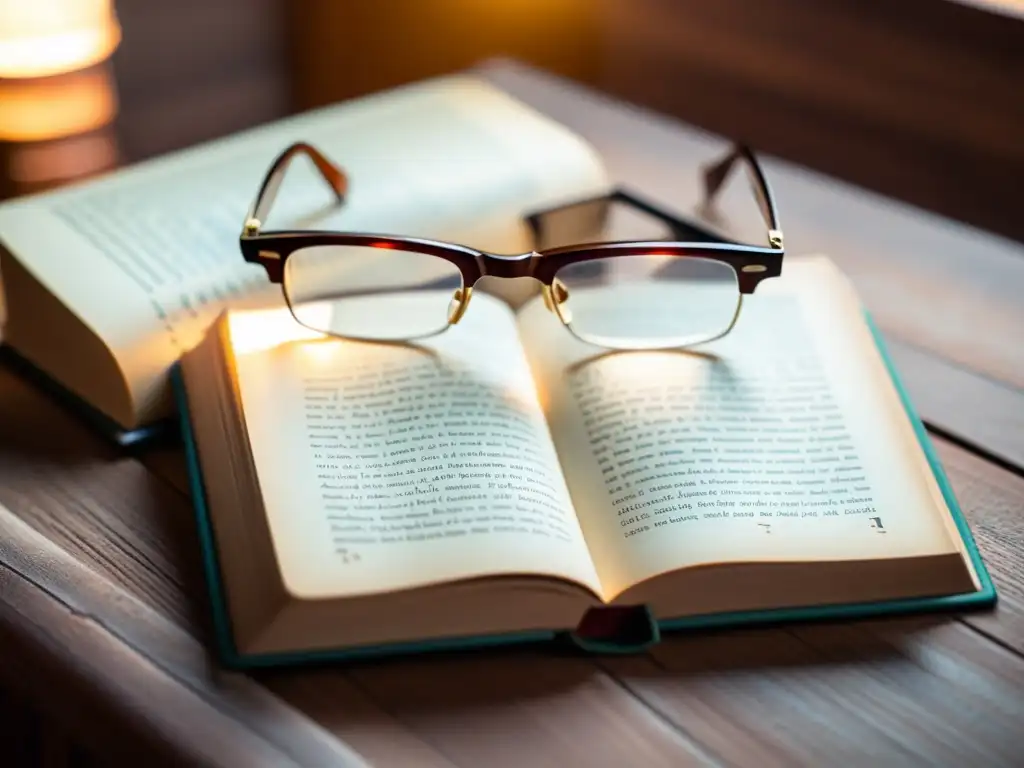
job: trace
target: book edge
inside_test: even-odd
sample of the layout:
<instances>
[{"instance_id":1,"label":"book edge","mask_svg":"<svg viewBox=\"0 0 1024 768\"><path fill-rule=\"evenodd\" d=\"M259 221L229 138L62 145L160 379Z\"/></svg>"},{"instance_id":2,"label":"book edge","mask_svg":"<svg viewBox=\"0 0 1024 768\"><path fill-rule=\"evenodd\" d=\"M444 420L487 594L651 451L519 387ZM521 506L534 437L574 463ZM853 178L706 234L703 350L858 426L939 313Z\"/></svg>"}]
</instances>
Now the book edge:
<instances>
[{"instance_id":1,"label":"book edge","mask_svg":"<svg viewBox=\"0 0 1024 768\"><path fill-rule=\"evenodd\" d=\"M981 587L977 592L967 594L972 597L977 595L994 603L997 598L996 588L978 547L969 523L965 516L925 426L915 408L900 374L891 357L880 330L869 313L865 310L864 315L881 357L887 368L903 407L913 427L915 433L938 485L977 574Z\"/></svg>"}]
</instances>

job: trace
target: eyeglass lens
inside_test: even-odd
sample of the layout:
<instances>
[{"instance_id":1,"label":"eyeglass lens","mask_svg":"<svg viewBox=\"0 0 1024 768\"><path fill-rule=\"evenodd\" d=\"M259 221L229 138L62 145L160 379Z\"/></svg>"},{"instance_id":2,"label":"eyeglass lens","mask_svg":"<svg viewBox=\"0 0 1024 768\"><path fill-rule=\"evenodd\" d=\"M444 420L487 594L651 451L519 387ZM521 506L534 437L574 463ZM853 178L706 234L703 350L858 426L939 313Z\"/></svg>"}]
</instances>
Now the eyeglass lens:
<instances>
[{"instance_id":1,"label":"eyeglass lens","mask_svg":"<svg viewBox=\"0 0 1024 768\"><path fill-rule=\"evenodd\" d=\"M688 346L719 337L731 328L739 310L740 294L736 274L730 265L710 259L653 254L616 256L571 264L557 271L554 293L561 318L579 339L602 346L625 349Z\"/></svg>"},{"instance_id":2,"label":"eyeglass lens","mask_svg":"<svg viewBox=\"0 0 1024 768\"><path fill-rule=\"evenodd\" d=\"M449 325L456 294L463 286L462 274L456 266L447 260L429 254L400 249L353 245L327 245L303 248L291 254L286 264L284 288L293 315L299 323L318 332L366 340L408 340L432 335L443 330Z\"/></svg>"}]
</instances>

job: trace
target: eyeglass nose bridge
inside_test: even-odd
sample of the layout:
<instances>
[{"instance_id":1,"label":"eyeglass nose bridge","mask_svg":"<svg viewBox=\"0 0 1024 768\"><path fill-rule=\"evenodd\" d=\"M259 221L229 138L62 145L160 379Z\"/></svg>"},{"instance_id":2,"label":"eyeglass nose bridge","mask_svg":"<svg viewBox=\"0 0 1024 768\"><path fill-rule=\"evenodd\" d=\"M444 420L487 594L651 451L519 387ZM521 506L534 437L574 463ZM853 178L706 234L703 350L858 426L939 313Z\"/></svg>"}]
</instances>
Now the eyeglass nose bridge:
<instances>
[{"instance_id":1,"label":"eyeglass nose bridge","mask_svg":"<svg viewBox=\"0 0 1024 768\"><path fill-rule=\"evenodd\" d=\"M481 277L488 276L516 278L521 277L536 277L538 263L543 257L535 251L516 255L505 255L482 253L478 256L478 264ZM572 312L566 305L570 293L562 282L555 277L551 283L542 285L542 294L545 306L559 318L563 324L570 325L572 318ZM470 296L471 288L463 292L456 291L450 315L450 324L455 324L464 315Z\"/></svg>"},{"instance_id":2,"label":"eyeglass nose bridge","mask_svg":"<svg viewBox=\"0 0 1024 768\"><path fill-rule=\"evenodd\" d=\"M542 257L534 251L522 254L508 255L481 253L478 257L478 264L481 276L491 276L505 278L534 277L537 263Z\"/></svg>"}]
</instances>

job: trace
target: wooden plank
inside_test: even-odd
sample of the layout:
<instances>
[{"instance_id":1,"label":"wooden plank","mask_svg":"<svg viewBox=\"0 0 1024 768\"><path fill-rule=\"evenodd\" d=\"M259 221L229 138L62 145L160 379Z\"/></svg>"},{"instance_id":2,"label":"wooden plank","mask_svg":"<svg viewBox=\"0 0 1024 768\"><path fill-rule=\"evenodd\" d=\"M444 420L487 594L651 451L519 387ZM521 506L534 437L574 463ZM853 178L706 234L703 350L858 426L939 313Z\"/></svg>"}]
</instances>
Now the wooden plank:
<instances>
[{"instance_id":1,"label":"wooden plank","mask_svg":"<svg viewBox=\"0 0 1024 768\"><path fill-rule=\"evenodd\" d=\"M0 643L0 671L6 683L61 720L77 739L121 760L171 765L190 764L237 766L331 765L352 766L364 764L351 750L246 678L211 669L205 649L189 635L135 597L95 573L8 510L0 506ZM39 696L46 690L60 691L60 696Z\"/></svg>"},{"instance_id":2,"label":"wooden plank","mask_svg":"<svg viewBox=\"0 0 1024 768\"><path fill-rule=\"evenodd\" d=\"M458 765L519 766L611 765L680 766L716 764L716 760L687 738L684 729L669 727L587 659L561 657L548 653L517 653L513 651L360 666L351 672L352 678L390 713Z\"/></svg>"},{"instance_id":3,"label":"wooden plank","mask_svg":"<svg viewBox=\"0 0 1024 768\"><path fill-rule=\"evenodd\" d=\"M666 641L646 659L614 659L604 662L629 688L725 762L746 765L756 754L759 766L843 764L1016 765L1024 707L1019 691L1024 675L1024 659L994 645L954 619L923 619L857 623L684 636Z\"/></svg>"},{"instance_id":4,"label":"wooden plank","mask_svg":"<svg viewBox=\"0 0 1024 768\"><path fill-rule=\"evenodd\" d=\"M1024 478L1010 473L958 447L940 439L934 439L936 447L958 499L968 518L984 559L996 584L999 595L997 609L991 613L971 613L964 616L963 621L1024 657L1024 513Z\"/></svg>"},{"instance_id":5,"label":"wooden plank","mask_svg":"<svg viewBox=\"0 0 1024 768\"><path fill-rule=\"evenodd\" d=\"M1018 343L1024 323L1024 245L973 229L776 159L764 157L764 165L780 209L789 254L826 253L853 279L864 301L882 327L900 339L958 365L1018 389L1024 389L1024 346ZM613 179L636 188L671 209L692 214L699 208L698 167L727 147L729 142L645 109L623 109L620 102L558 78L503 61L482 66L480 71L502 88L576 131L599 150ZM739 237L763 242L763 225L753 211L745 183L732 184L720 203L719 217Z\"/></svg>"},{"instance_id":6,"label":"wooden plank","mask_svg":"<svg viewBox=\"0 0 1024 768\"><path fill-rule=\"evenodd\" d=\"M928 425L947 435L958 438L974 451L1019 471L1024 471L1024 392L956 366L895 338L890 333L886 340L886 345L917 410Z\"/></svg>"},{"instance_id":7,"label":"wooden plank","mask_svg":"<svg viewBox=\"0 0 1024 768\"><path fill-rule=\"evenodd\" d=\"M376 765L600 765L708 765L716 762L658 719L607 675L596 669L588 658L571 658L545 653L500 652L403 659L348 665L341 670L292 671L260 677L270 688L356 748ZM353 683L366 697L352 697Z\"/></svg>"},{"instance_id":8,"label":"wooden plank","mask_svg":"<svg viewBox=\"0 0 1024 768\"><path fill-rule=\"evenodd\" d=\"M374 766L416 766L420 768L449 768L456 765L433 745L414 732L353 683L345 669L324 668L258 673L257 679L282 699L290 703L361 754Z\"/></svg>"},{"instance_id":9,"label":"wooden plank","mask_svg":"<svg viewBox=\"0 0 1024 768\"><path fill-rule=\"evenodd\" d=\"M78 560L181 625L203 630L208 626L199 597L205 594L192 509L188 499L146 470L138 461L118 454L114 448L43 395L5 369L0 369L0 501Z\"/></svg>"}]
</instances>

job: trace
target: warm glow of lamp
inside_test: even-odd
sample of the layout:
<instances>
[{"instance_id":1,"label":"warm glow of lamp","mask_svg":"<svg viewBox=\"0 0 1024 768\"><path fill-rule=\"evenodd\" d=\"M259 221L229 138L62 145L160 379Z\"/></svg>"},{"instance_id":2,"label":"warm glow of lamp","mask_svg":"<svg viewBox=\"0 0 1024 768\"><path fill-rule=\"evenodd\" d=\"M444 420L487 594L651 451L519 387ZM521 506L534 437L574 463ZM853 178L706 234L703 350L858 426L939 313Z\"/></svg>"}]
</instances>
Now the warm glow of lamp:
<instances>
[{"instance_id":1,"label":"warm glow of lamp","mask_svg":"<svg viewBox=\"0 0 1024 768\"><path fill-rule=\"evenodd\" d=\"M116 113L117 99L107 74L94 69L65 77L36 80L0 81L0 140L12 142L42 141L89 132L108 124Z\"/></svg>"},{"instance_id":2,"label":"warm glow of lamp","mask_svg":"<svg viewBox=\"0 0 1024 768\"><path fill-rule=\"evenodd\" d=\"M0 198L36 191L99 173L115 167L120 157L112 127L117 111L116 90L107 61L122 39L112 0L0 0Z\"/></svg>"},{"instance_id":3,"label":"warm glow of lamp","mask_svg":"<svg viewBox=\"0 0 1024 768\"><path fill-rule=\"evenodd\" d=\"M110 0L0 0L0 78L12 79L45 77L87 68L108 58L120 41L121 32Z\"/></svg>"},{"instance_id":4,"label":"warm glow of lamp","mask_svg":"<svg viewBox=\"0 0 1024 768\"><path fill-rule=\"evenodd\" d=\"M293 342L328 338L323 334L312 330L298 323L287 308L274 307L267 309L255 309L228 313L228 324L232 347L237 355L267 350L280 345Z\"/></svg>"}]
</instances>

